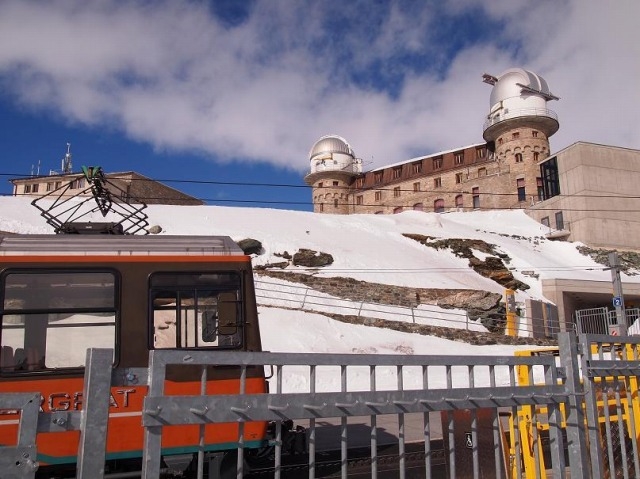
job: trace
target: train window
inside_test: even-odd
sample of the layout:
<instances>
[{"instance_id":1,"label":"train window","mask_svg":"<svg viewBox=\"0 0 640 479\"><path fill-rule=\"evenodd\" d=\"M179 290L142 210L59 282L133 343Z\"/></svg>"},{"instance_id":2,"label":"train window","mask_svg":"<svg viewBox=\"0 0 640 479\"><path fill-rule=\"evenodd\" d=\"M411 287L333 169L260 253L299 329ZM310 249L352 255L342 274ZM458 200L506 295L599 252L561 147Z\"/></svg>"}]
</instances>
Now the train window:
<instances>
[{"instance_id":1,"label":"train window","mask_svg":"<svg viewBox=\"0 0 640 479\"><path fill-rule=\"evenodd\" d=\"M4 373L14 373L84 367L87 348L115 348L117 305L116 297L118 281L114 272L110 271L33 270L9 270L4 272L1 278L1 310L0 371Z\"/></svg>"},{"instance_id":2,"label":"train window","mask_svg":"<svg viewBox=\"0 0 640 479\"><path fill-rule=\"evenodd\" d=\"M239 274L234 272L224 273L154 273L150 279L150 305L153 348L236 348L242 345L242 315L241 278Z\"/></svg>"}]
</instances>

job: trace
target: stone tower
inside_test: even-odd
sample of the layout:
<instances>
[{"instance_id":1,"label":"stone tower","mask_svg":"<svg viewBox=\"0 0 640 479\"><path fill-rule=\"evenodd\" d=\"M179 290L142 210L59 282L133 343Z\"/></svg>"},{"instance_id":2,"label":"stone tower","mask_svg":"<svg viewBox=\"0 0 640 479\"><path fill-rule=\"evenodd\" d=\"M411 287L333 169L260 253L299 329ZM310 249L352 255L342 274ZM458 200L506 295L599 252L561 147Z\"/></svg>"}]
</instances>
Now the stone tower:
<instances>
[{"instance_id":1,"label":"stone tower","mask_svg":"<svg viewBox=\"0 0 640 479\"><path fill-rule=\"evenodd\" d=\"M514 196L508 207L521 207L541 199L540 187L541 183L538 163L549 156L549 138L560 128L556 113L546 108L546 102L560 99L551 94L545 80L535 73L520 68L508 69L497 77L487 74L483 75L483 81L493 86L490 98L490 110L483 127L483 137L487 142L489 151L494 152L495 158L499 165L501 173L509 173L509 180L513 186Z\"/></svg>"},{"instance_id":2,"label":"stone tower","mask_svg":"<svg viewBox=\"0 0 640 479\"><path fill-rule=\"evenodd\" d=\"M310 171L304 178L306 183L312 187L312 192L314 212L320 213L349 214L353 208L350 203L349 189L355 178L362 173L362 162L356 158L352 149L344 138L336 135L328 135L320 138L311 149L309 155Z\"/></svg>"}]
</instances>

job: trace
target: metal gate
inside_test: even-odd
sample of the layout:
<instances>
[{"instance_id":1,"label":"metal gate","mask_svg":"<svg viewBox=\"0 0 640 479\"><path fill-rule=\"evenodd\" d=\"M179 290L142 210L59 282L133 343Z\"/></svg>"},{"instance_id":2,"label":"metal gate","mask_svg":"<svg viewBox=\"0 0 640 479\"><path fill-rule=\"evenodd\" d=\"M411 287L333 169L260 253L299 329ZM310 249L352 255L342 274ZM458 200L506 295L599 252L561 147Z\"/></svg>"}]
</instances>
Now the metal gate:
<instances>
[{"instance_id":1,"label":"metal gate","mask_svg":"<svg viewBox=\"0 0 640 479\"><path fill-rule=\"evenodd\" d=\"M76 429L81 431L78 453L77 477L83 479L104 477L105 444L109 413L109 391L112 384L125 384L132 377L149 387L141 420L145 431L141 476L155 479L161 475L161 438L170 425L238 422L236 478L246 475L244 424L249 421L273 421L275 431L270 442L273 477L280 478L285 467L284 424L291 420L306 426L306 447L298 464L310 478L319 477L325 438L330 437L339 458L336 473L347 478L354 447L364 439L368 455L361 459L373 479L379 477L387 466L382 451L392 439L397 457L393 467L397 477L406 478L411 467L419 467L426 478L445 463L448 478L578 477L582 478L639 477L638 440L640 409L638 390L640 338L559 334L559 349L526 356L345 355L153 350L148 370L111 370L112 350L88 350L83 410L53 413L38 412L39 394L1 394L0 409L21 409L20 426L16 446L0 446L0 464L5 478L35 478L36 432ZM174 363L204 369L210 364L238 368L241 379L238 394L218 395L167 396L163 394L164 370ZM259 366L271 373L269 394L246 394L243 386L248 368ZM205 453L203 449L195 475L204 476ZM419 465L412 458L418 444L420 455Z\"/></svg>"}]
</instances>

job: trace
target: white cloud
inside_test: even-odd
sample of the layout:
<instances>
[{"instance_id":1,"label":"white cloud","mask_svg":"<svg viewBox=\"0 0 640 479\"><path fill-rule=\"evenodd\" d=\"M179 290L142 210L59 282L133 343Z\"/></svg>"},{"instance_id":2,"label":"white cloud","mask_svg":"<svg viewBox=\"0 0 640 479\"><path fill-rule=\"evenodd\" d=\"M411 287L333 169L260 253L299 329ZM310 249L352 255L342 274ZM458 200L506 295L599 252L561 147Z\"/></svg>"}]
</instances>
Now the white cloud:
<instances>
[{"instance_id":1,"label":"white cloud","mask_svg":"<svg viewBox=\"0 0 640 479\"><path fill-rule=\"evenodd\" d=\"M447 13L434 4L416 8L414 3L393 2L390 7L354 2L343 8L329 1L292 6L290 2L257 2L244 23L226 27L202 3L81 1L49 2L7 0L0 4L0 81L17 104L56 112L68 121L120 129L128 136L163 149L193 149L221 158L265 161L302 170L308 166L306 155L315 140L326 133L337 133L347 138L369 167L482 141L482 120L488 108L489 87L480 82L482 72L497 74L509 67L522 66L543 75L561 101L550 105L560 115L561 129L551 141L554 151L580 139L640 149L639 94L640 44L633 38L640 5L633 0L604 5L593 0L518 2L463 0L447 3ZM471 12L492 21L491 30L474 43L462 42L441 70L442 56L456 39L464 39L465 32L454 27L438 37L429 30L443 21L445 13L459 15ZM387 80L396 81L388 91L382 88Z\"/></svg>"}]
</instances>

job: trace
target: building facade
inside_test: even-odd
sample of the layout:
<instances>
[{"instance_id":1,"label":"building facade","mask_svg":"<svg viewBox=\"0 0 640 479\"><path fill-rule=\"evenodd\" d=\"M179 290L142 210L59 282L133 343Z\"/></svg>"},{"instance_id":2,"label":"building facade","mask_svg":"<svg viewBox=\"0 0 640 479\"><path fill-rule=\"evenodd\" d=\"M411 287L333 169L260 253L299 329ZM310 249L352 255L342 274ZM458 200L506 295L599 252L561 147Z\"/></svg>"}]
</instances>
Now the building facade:
<instances>
[{"instance_id":1,"label":"building facade","mask_svg":"<svg viewBox=\"0 0 640 479\"><path fill-rule=\"evenodd\" d=\"M534 73L521 69L510 69L498 77L485 75L483 80L493 86L490 99L490 108L484 126L484 142L413 159L365 172L361 171L361 163L346 140L336 135L324 136L312 147L309 157L311 169L305 180L312 188L314 211L320 213L349 214L359 213L392 214L407 210L438 212L504 208L523 208L542 199L540 169L538 163L549 156L549 139L558 129L559 125L556 114L545 106L548 101L557 99L549 90L546 81Z\"/></svg>"},{"instance_id":2,"label":"building facade","mask_svg":"<svg viewBox=\"0 0 640 479\"><path fill-rule=\"evenodd\" d=\"M640 197L637 192L640 181L640 150L582 142L577 142L542 161L540 167L543 184L543 200L527 208L527 214L548 228L547 237L582 242L593 247L640 250Z\"/></svg>"},{"instance_id":3,"label":"building facade","mask_svg":"<svg viewBox=\"0 0 640 479\"><path fill-rule=\"evenodd\" d=\"M114 196L115 201L142 201L147 204L184 205L202 205L203 201L133 171L114 173L106 173L105 177L119 189ZM59 189L69 184L69 188L61 195L71 197L87 189L89 185L83 173L70 173L60 174L54 173L49 175L35 176L14 179L10 180L13 185L13 196L21 196L40 197ZM80 196L90 196L91 192L87 190Z\"/></svg>"}]
</instances>

